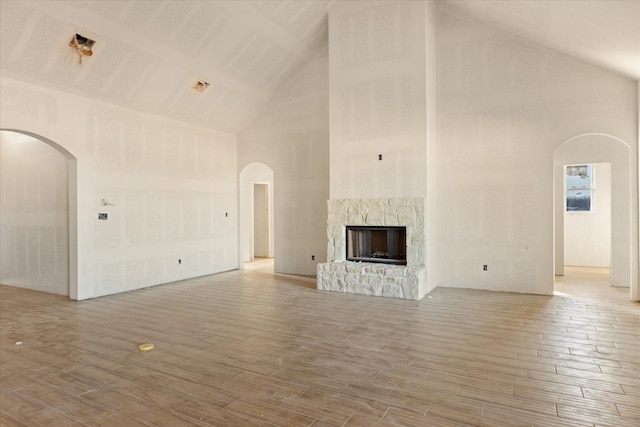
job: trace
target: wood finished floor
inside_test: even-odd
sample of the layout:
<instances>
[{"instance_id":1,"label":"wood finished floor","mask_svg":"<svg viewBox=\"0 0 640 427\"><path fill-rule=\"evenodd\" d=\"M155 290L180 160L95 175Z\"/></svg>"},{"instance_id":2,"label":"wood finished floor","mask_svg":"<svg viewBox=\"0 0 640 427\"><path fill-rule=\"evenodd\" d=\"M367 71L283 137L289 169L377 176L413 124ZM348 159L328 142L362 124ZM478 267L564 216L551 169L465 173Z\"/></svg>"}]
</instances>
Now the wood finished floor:
<instances>
[{"instance_id":1,"label":"wood finished floor","mask_svg":"<svg viewBox=\"0 0 640 427\"><path fill-rule=\"evenodd\" d=\"M0 426L349 426L640 426L640 305L628 302L628 289L609 288L603 281L583 275L583 270L568 270L574 277L558 282L556 297L438 288L420 302L315 291L314 281L252 269L225 273L76 303L58 296L0 285ZM155 343L155 350L142 354L135 347L142 342Z\"/></svg>"}]
</instances>

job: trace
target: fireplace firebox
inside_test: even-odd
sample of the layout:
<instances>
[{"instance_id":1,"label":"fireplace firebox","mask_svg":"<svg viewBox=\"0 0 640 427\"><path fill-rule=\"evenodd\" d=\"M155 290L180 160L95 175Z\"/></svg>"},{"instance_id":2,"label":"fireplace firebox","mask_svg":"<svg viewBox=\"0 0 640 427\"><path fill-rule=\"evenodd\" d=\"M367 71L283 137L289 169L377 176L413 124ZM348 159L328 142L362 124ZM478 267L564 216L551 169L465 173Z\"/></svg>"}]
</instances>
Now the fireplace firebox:
<instances>
[{"instance_id":1,"label":"fireplace firebox","mask_svg":"<svg viewBox=\"0 0 640 427\"><path fill-rule=\"evenodd\" d=\"M407 265L406 252L406 227L386 226L346 226L346 259L349 261L355 261L381 263L400 265Z\"/></svg>"}]
</instances>

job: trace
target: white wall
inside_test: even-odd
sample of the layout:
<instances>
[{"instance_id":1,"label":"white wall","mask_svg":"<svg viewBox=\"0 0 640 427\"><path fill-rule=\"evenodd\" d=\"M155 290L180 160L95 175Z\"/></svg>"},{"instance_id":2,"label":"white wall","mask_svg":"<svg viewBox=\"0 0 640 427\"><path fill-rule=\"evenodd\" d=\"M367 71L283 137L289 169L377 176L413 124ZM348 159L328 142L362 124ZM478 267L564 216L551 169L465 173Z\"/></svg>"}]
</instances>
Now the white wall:
<instances>
[{"instance_id":1,"label":"white wall","mask_svg":"<svg viewBox=\"0 0 640 427\"><path fill-rule=\"evenodd\" d=\"M326 233L327 203L329 196L328 54L325 48L319 55L308 62L282 87L278 96L272 100L259 117L238 135L238 169L242 170L247 165L254 162L261 162L272 168L274 175L273 213L274 219L275 271L294 274L315 275L317 263L326 261L327 241ZM243 238L243 252L246 252L246 240ZM315 260L310 259L315 254Z\"/></svg>"},{"instance_id":2,"label":"white wall","mask_svg":"<svg viewBox=\"0 0 640 427\"><path fill-rule=\"evenodd\" d=\"M70 275L77 274L77 295L70 289L71 298L83 299L238 268L236 143L233 136L209 131L126 109L8 79L3 77L0 81L2 100L0 112L0 128L28 130L58 143L77 158L77 240L78 266ZM97 221L100 212L108 213L108 221ZM101 206L103 197L116 206Z\"/></svg>"},{"instance_id":3,"label":"white wall","mask_svg":"<svg viewBox=\"0 0 640 427\"><path fill-rule=\"evenodd\" d=\"M426 166L427 170L426 203L429 208L425 213L426 263L426 283L428 293L439 284L438 263L439 252L438 245L438 169L437 112L437 5L435 1L426 1L425 6L425 30L426 94L426 149L427 161Z\"/></svg>"},{"instance_id":4,"label":"white wall","mask_svg":"<svg viewBox=\"0 0 640 427\"><path fill-rule=\"evenodd\" d=\"M45 143L28 136L12 132L0 131L0 283L63 295L69 295L69 259L68 160L64 155Z\"/></svg>"},{"instance_id":5,"label":"white wall","mask_svg":"<svg viewBox=\"0 0 640 427\"><path fill-rule=\"evenodd\" d=\"M427 76L426 72L427 42L425 27L428 14L424 2L401 1L364 1L360 2L336 2L329 11L330 95L331 151L330 155L331 199L414 197L425 197L427 182L427 98Z\"/></svg>"},{"instance_id":6,"label":"white wall","mask_svg":"<svg viewBox=\"0 0 640 427\"><path fill-rule=\"evenodd\" d=\"M636 112L637 116L636 120L637 126L637 164L636 162L638 181L636 184L635 199L635 206L632 206L636 213L636 218L639 218L639 220L633 224L635 231L634 235L638 236L637 244L635 249L636 253L635 276L635 288L632 281L631 292L631 299L634 301L640 301L640 222L640 144L640 81L636 82L637 96L636 98L637 102Z\"/></svg>"},{"instance_id":7,"label":"white wall","mask_svg":"<svg viewBox=\"0 0 640 427\"><path fill-rule=\"evenodd\" d=\"M610 267L611 262L611 163L597 163L593 165L594 188L592 201L593 205L590 212L565 212L564 229L564 264L574 266L601 267Z\"/></svg>"},{"instance_id":8,"label":"white wall","mask_svg":"<svg viewBox=\"0 0 640 427\"><path fill-rule=\"evenodd\" d=\"M443 286L476 288L544 294L553 292L553 197L553 153L558 146L574 136L592 133L611 135L629 144L626 184L627 209L637 201L637 167L637 104L635 82L489 26L473 21L443 6L438 17L438 176L439 284ZM628 240L637 217L637 212L625 222ZM632 266L625 269L627 283L634 278ZM628 252L638 259L627 239ZM488 271L482 271L482 264L488 264Z\"/></svg>"}]
</instances>

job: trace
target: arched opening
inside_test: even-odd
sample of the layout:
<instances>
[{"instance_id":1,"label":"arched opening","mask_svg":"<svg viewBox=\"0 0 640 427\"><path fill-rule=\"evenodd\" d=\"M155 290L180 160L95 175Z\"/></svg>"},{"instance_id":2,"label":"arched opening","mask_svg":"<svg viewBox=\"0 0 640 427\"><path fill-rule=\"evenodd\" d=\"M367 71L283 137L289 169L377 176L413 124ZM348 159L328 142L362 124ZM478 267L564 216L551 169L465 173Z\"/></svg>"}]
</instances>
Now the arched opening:
<instances>
[{"instance_id":1,"label":"arched opening","mask_svg":"<svg viewBox=\"0 0 640 427\"><path fill-rule=\"evenodd\" d=\"M608 234L597 241L585 239L582 244L599 245L606 245L610 243L610 269L609 282L611 286L630 288L630 299L636 299L634 283L637 279L637 266L634 261L637 257L637 238L633 232L633 222L638 220L633 211L633 202L632 168L630 146L619 139L608 135L598 134L585 134L567 140L556 149L553 155L554 173L554 271L557 277L565 274L565 255L576 242L566 242L570 233L565 232L571 228L575 228L576 224L567 224L566 197L565 185L567 178L567 165L600 165L601 174L606 175L607 166L610 170L610 195L606 195L606 186L602 188L603 197L610 197L609 205L599 209L610 209L610 224ZM598 188L594 187L596 192L593 197L598 197ZM602 281L602 273L598 272L600 279ZM593 219L583 217L582 220Z\"/></svg>"},{"instance_id":2,"label":"arched opening","mask_svg":"<svg viewBox=\"0 0 640 427\"><path fill-rule=\"evenodd\" d=\"M12 129L0 129L0 235L0 283L68 296L72 299L77 299L78 292L77 267L77 159L67 150L53 141L27 131Z\"/></svg>"},{"instance_id":3,"label":"arched opening","mask_svg":"<svg viewBox=\"0 0 640 427\"><path fill-rule=\"evenodd\" d=\"M271 260L268 265L273 266L274 246L274 207L274 175L273 170L263 163L256 162L248 165L241 171L239 180L240 218L240 259L243 264L253 262L258 258Z\"/></svg>"}]
</instances>

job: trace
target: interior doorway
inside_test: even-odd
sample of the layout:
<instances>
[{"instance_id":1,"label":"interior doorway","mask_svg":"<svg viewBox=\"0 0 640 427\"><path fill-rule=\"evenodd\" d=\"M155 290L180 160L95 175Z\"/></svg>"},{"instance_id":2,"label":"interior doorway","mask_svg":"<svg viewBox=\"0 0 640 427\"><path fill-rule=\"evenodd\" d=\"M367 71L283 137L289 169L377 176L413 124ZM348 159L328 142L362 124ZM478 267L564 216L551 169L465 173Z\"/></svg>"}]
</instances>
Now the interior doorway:
<instances>
[{"instance_id":1,"label":"interior doorway","mask_svg":"<svg viewBox=\"0 0 640 427\"><path fill-rule=\"evenodd\" d=\"M594 163L590 164L564 165L564 189L565 193L564 216L564 253L565 275L573 267L584 267L583 274L591 272L601 280L606 275L610 283L611 248L611 163Z\"/></svg>"},{"instance_id":2,"label":"interior doorway","mask_svg":"<svg viewBox=\"0 0 640 427\"><path fill-rule=\"evenodd\" d=\"M600 134L583 134L569 139L558 146L553 154L553 177L554 199L553 203L554 263L554 272L556 276L563 276L565 272L565 244L566 184L565 165L583 165L605 163L610 165L611 175L609 212L611 216L610 229L607 233L610 244L609 255L610 264L609 282L612 287L626 288L632 301L638 301L640 288L638 284L638 237L635 226L638 220L637 199L637 181L631 178L638 172L633 163L628 160L632 157L631 146L620 139L610 135Z\"/></svg>"},{"instance_id":3,"label":"interior doorway","mask_svg":"<svg viewBox=\"0 0 640 427\"><path fill-rule=\"evenodd\" d=\"M26 131L0 128L0 282L4 284L67 296L76 300L78 293L77 272L77 163L74 156L58 144L41 136Z\"/></svg>"},{"instance_id":4,"label":"interior doorway","mask_svg":"<svg viewBox=\"0 0 640 427\"><path fill-rule=\"evenodd\" d=\"M572 280L577 283L605 283L608 287L611 283L611 163L588 163L590 164L564 165L564 189L565 193L564 216L564 280Z\"/></svg>"},{"instance_id":5,"label":"interior doorway","mask_svg":"<svg viewBox=\"0 0 640 427\"><path fill-rule=\"evenodd\" d=\"M244 167L240 173L239 182L240 242L239 246L241 263L238 268L243 269L246 263L253 262L257 257L261 259L274 258L275 252L274 208L275 204L274 191L274 171L265 164L255 162Z\"/></svg>"},{"instance_id":6,"label":"interior doorway","mask_svg":"<svg viewBox=\"0 0 640 427\"><path fill-rule=\"evenodd\" d=\"M253 252L254 258L270 258L269 247L270 225L269 194L269 183L254 183L253 193L254 197L253 209L254 213L254 248Z\"/></svg>"}]
</instances>

